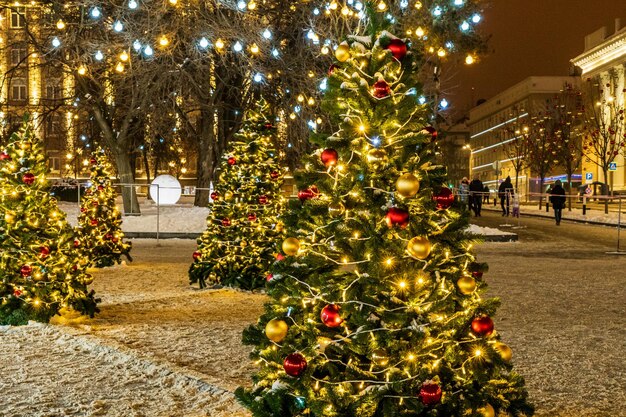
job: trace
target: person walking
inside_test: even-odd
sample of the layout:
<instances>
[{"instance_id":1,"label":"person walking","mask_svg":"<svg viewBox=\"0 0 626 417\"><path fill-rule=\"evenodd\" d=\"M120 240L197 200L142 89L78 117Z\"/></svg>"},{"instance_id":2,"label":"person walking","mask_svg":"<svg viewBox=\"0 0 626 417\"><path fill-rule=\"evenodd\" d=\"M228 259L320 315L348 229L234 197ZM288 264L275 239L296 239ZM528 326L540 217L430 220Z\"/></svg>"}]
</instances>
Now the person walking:
<instances>
[{"instance_id":1,"label":"person walking","mask_svg":"<svg viewBox=\"0 0 626 417\"><path fill-rule=\"evenodd\" d=\"M483 190L483 203L489 203L489 198L490 190L488 186L486 185L484 185Z\"/></svg>"},{"instance_id":2,"label":"person walking","mask_svg":"<svg viewBox=\"0 0 626 417\"><path fill-rule=\"evenodd\" d=\"M483 184L479 178L477 174L469 185L470 199L472 202L472 208L476 217L481 217L482 200Z\"/></svg>"},{"instance_id":3,"label":"person walking","mask_svg":"<svg viewBox=\"0 0 626 417\"><path fill-rule=\"evenodd\" d=\"M468 208L471 212L472 206L471 201L469 201L469 182L467 177L463 177L459 186L459 195L460 201L464 204L468 205Z\"/></svg>"},{"instance_id":4,"label":"person walking","mask_svg":"<svg viewBox=\"0 0 626 417\"><path fill-rule=\"evenodd\" d=\"M551 190L550 197L549 196L550 201L553 206L556 224L557 226L560 225L561 220L562 216L562 210L566 202L565 191L560 180L556 180Z\"/></svg>"},{"instance_id":5,"label":"person walking","mask_svg":"<svg viewBox=\"0 0 626 417\"><path fill-rule=\"evenodd\" d=\"M500 199L502 211L502 216L509 216L510 212L510 197L514 192L510 176L507 176L504 182L500 184L498 192Z\"/></svg>"}]
</instances>

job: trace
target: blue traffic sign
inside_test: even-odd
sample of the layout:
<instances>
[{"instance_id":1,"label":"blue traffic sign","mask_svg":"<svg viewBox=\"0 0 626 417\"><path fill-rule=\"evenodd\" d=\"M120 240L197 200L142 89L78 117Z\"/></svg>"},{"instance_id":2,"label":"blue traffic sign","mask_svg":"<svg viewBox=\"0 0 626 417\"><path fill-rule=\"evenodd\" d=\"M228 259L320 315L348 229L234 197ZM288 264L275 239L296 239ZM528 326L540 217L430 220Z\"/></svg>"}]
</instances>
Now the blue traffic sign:
<instances>
[{"instance_id":1,"label":"blue traffic sign","mask_svg":"<svg viewBox=\"0 0 626 417\"><path fill-rule=\"evenodd\" d=\"M588 180L593 180L593 173L589 172L588 171L585 175L585 179Z\"/></svg>"},{"instance_id":2,"label":"blue traffic sign","mask_svg":"<svg viewBox=\"0 0 626 417\"><path fill-rule=\"evenodd\" d=\"M609 165L609 171L617 171L617 163L615 162L611 162Z\"/></svg>"}]
</instances>

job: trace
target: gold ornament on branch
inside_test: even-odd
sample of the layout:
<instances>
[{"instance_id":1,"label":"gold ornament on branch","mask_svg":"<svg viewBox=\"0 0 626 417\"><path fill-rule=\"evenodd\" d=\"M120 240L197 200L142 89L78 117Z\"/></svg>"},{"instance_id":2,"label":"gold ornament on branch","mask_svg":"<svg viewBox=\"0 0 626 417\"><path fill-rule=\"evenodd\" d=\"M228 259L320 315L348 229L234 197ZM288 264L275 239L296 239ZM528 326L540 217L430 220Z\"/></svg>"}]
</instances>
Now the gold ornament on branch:
<instances>
[{"instance_id":1,"label":"gold ornament on branch","mask_svg":"<svg viewBox=\"0 0 626 417\"><path fill-rule=\"evenodd\" d=\"M482 415L484 417L495 417L496 415L495 410L490 404L486 404L486 406L478 410Z\"/></svg>"},{"instance_id":2,"label":"gold ornament on branch","mask_svg":"<svg viewBox=\"0 0 626 417\"><path fill-rule=\"evenodd\" d=\"M338 61L343 62L347 61L350 57L350 47L345 43L341 43L337 48L335 52L335 57L336 57Z\"/></svg>"},{"instance_id":3,"label":"gold ornament on branch","mask_svg":"<svg viewBox=\"0 0 626 417\"><path fill-rule=\"evenodd\" d=\"M345 206L340 202L336 203L331 203L328 208L328 209L330 216L335 217L341 216L345 211Z\"/></svg>"},{"instance_id":4,"label":"gold ornament on branch","mask_svg":"<svg viewBox=\"0 0 626 417\"><path fill-rule=\"evenodd\" d=\"M500 355L503 360L507 362L510 362L512 358L513 353L511 348L507 345L504 343L500 342L496 342L494 346L494 348Z\"/></svg>"},{"instance_id":5,"label":"gold ornament on branch","mask_svg":"<svg viewBox=\"0 0 626 417\"><path fill-rule=\"evenodd\" d=\"M457 281L457 285L459 289L459 290L462 294L467 295L471 294L475 291L476 287L476 281L473 277L467 276L463 276Z\"/></svg>"},{"instance_id":6,"label":"gold ornament on branch","mask_svg":"<svg viewBox=\"0 0 626 417\"><path fill-rule=\"evenodd\" d=\"M266 325L265 329L265 333L268 339L276 343L280 343L287 335L289 328L286 322L282 320L276 319L271 319Z\"/></svg>"},{"instance_id":7,"label":"gold ornament on branch","mask_svg":"<svg viewBox=\"0 0 626 417\"><path fill-rule=\"evenodd\" d=\"M285 254L289 256L295 256L298 252L300 248L300 243L298 239L296 238L291 237L284 240L282 244L282 248Z\"/></svg>"},{"instance_id":8,"label":"gold ornament on branch","mask_svg":"<svg viewBox=\"0 0 626 417\"><path fill-rule=\"evenodd\" d=\"M396 183L396 188L399 195L405 198L411 198L416 195L420 188L420 183L417 177L410 173L406 173L399 177Z\"/></svg>"},{"instance_id":9,"label":"gold ornament on branch","mask_svg":"<svg viewBox=\"0 0 626 417\"><path fill-rule=\"evenodd\" d=\"M373 351L372 356L372 361L377 365L383 367L387 366L389 362L389 358L387 352L383 349L377 349Z\"/></svg>"},{"instance_id":10,"label":"gold ornament on branch","mask_svg":"<svg viewBox=\"0 0 626 417\"><path fill-rule=\"evenodd\" d=\"M411 239L408 243L407 247L407 251L411 257L421 260L425 260L430 255L431 249L431 244L427 237L419 236Z\"/></svg>"},{"instance_id":11,"label":"gold ornament on branch","mask_svg":"<svg viewBox=\"0 0 626 417\"><path fill-rule=\"evenodd\" d=\"M367 157L368 162L376 165L385 163L387 159L387 153L382 149L381 149L376 148L372 149L368 152Z\"/></svg>"}]
</instances>

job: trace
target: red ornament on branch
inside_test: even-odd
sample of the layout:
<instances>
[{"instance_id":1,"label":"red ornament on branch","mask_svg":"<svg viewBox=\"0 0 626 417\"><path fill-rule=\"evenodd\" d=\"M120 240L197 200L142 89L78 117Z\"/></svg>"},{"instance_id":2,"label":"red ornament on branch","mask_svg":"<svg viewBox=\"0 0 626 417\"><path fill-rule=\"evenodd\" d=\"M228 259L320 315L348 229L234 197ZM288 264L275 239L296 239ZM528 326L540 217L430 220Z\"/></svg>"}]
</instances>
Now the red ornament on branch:
<instances>
[{"instance_id":1,"label":"red ornament on branch","mask_svg":"<svg viewBox=\"0 0 626 417\"><path fill-rule=\"evenodd\" d=\"M20 297L22 294L24 292L18 289L16 289L13 291L13 295L16 297Z\"/></svg>"},{"instance_id":2,"label":"red ornament on branch","mask_svg":"<svg viewBox=\"0 0 626 417\"><path fill-rule=\"evenodd\" d=\"M483 272L481 271L473 271L471 274L473 278L477 279L481 279L483 276Z\"/></svg>"},{"instance_id":3,"label":"red ornament on branch","mask_svg":"<svg viewBox=\"0 0 626 417\"><path fill-rule=\"evenodd\" d=\"M258 200L259 204L264 205L268 204L269 200L269 198L265 195L260 195L258 198Z\"/></svg>"},{"instance_id":4,"label":"red ornament on branch","mask_svg":"<svg viewBox=\"0 0 626 417\"><path fill-rule=\"evenodd\" d=\"M199 260L201 256L201 252L197 251L194 251L192 255L193 259L197 261L198 260Z\"/></svg>"},{"instance_id":5,"label":"red ornament on branch","mask_svg":"<svg viewBox=\"0 0 626 417\"><path fill-rule=\"evenodd\" d=\"M481 336L487 336L491 334L494 330L494 323L492 319L486 315L485 315L474 318L472 321L471 326L473 332Z\"/></svg>"},{"instance_id":6,"label":"red ornament on branch","mask_svg":"<svg viewBox=\"0 0 626 417\"><path fill-rule=\"evenodd\" d=\"M215 201L219 200L219 193L218 193L214 191L215 192L211 192L210 197L213 201Z\"/></svg>"},{"instance_id":7,"label":"red ornament on branch","mask_svg":"<svg viewBox=\"0 0 626 417\"><path fill-rule=\"evenodd\" d=\"M93 226L97 226L98 224L98 220L96 219L91 219L90 221L90 225Z\"/></svg>"},{"instance_id":8,"label":"red ornament on branch","mask_svg":"<svg viewBox=\"0 0 626 417\"><path fill-rule=\"evenodd\" d=\"M298 377L306 370L307 366L307 362L303 355L299 353L292 353L285 358L283 365L285 372L289 375L293 377Z\"/></svg>"},{"instance_id":9,"label":"red ornament on branch","mask_svg":"<svg viewBox=\"0 0 626 417\"><path fill-rule=\"evenodd\" d=\"M0 161L7 161L11 160L11 156L4 152L2 153L0 153Z\"/></svg>"},{"instance_id":10,"label":"red ornament on branch","mask_svg":"<svg viewBox=\"0 0 626 417\"><path fill-rule=\"evenodd\" d=\"M409 214L407 210L401 208L393 207L388 210L385 219L386 223L389 228L393 227L397 225L402 228L406 228L409 223Z\"/></svg>"},{"instance_id":11,"label":"red ornament on branch","mask_svg":"<svg viewBox=\"0 0 626 417\"><path fill-rule=\"evenodd\" d=\"M389 84L385 81L381 79L375 83L374 84L374 91L373 93L374 97L381 99L387 97L391 94L391 90Z\"/></svg>"},{"instance_id":12,"label":"red ornament on branch","mask_svg":"<svg viewBox=\"0 0 626 417\"><path fill-rule=\"evenodd\" d=\"M436 207L440 210L444 210L450 208L454 202L455 198L452 191L443 185L437 193L433 195L433 199L436 203Z\"/></svg>"},{"instance_id":13,"label":"red ornament on branch","mask_svg":"<svg viewBox=\"0 0 626 417\"><path fill-rule=\"evenodd\" d=\"M98 191L102 191L104 190L104 186L102 185L98 185L97 188Z\"/></svg>"},{"instance_id":14,"label":"red ornament on branch","mask_svg":"<svg viewBox=\"0 0 626 417\"><path fill-rule=\"evenodd\" d=\"M35 181L35 175L31 173L25 173L22 178L22 180L25 184L30 185L32 185Z\"/></svg>"},{"instance_id":15,"label":"red ornament on branch","mask_svg":"<svg viewBox=\"0 0 626 417\"><path fill-rule=\"evenodd\" d=\"M269 282L273 279L273 274L270 273L266 275L266 281Z\"/></svg>"},{"instance_id":16,"label":"red ornament on branch","mask_svg":"<svg viewBox=\"0 0 626 417\"><path fill-rule=\"evenodd\" d=\"M406 56L408 48L405 42L400 39L392 39L387 47L388 50L390 51L394 58L400 61Z\"/></svg>"},{"instance_id":17,"label":"red ornament on branch","mask_svg":"<svg viewBox=\"0 0 626 417\"><path fill-rule=\"evenodd\" d=\"M73 243L73 245L75 248L79 247L81 242L79 241L81 240L75 239Z\"/></svg>"},{"instance_id":18,"label":"red ornament on branch","mask_svg":"<svg viewBox=\"0 0 626 417\"><path fill-rule=\"evenodd\" d=\"M29 265L23 265L20 269L20 273L23 277L27 277L31 275L32 273L32 267Z\"/></svg>"},{"instance_id":19,"label":"red ornament on branch","mask_svg":"<svg viewBox=\"0 0 626 417\"><path fill-rule=\"evenodd\" d=\"M272 171L270 174L270 178L273 180L275 180L279 178L280 177L280 173L277 171Z\"/></svg>"},{"instance_id":20,"label":"red ornament on branch","mask_svg":"<svg viewBox=\"0 0 626 417\"><path fill-rule=\"evenodd\" d=\"M247 217L250 222L255 222L257 219L257 217L255 213L249 213Z\"/></svg>"},{"instance_id":21,"label":"red ornament on branch","mask_svg":"<svg viewBox=\"0 0 626 417\"><path fill-rule=\"evenodd\" d=\"M327 149L326 149L321 153L320 158L323 164L327 167L332 166L336 164L338 160L338 153L335 149L329 148Z\"/></svg>"},{"instance_id":22,"label":"red ornament on branch","mask_svg":"<svg viewBox=\"0 0 626 417\"><path fill-rule=\"evenodd\" d=\"M422 131L422 133L429 134L431 135L432 140L436 140L438 135L438 134L437 130L434 127L430 126L426 126Z\"/></svg>"},{"instance_id":23,"label":"red ornament on branch","mask_svg":"<svg viewBox=\"0 0 626 417\"><path fill-rule=\"evenodd\" d=\"M226 218L222 219L221 222L222 226L227 227L231 226L231 222L230 219Z\"/></svg>"},{"instance_id":24,"label":"red ornament on branch","mask_svg":"<svg viewBox=\"0 0 626 417\"><path fill-rule=\"evenodd\" d=\"M342 324L343 320L340 315L339 310L340 312L340 307L334 304L329 304L322 309L320 314L321 320L327 327L334 328L338 327Z\"/></svg>"},{"instance_id":25,"label":"red ornament on branch","mask_svg":"<svg viewBox=\"0 0 626 417\"><path fill-rule=\"evenodd\" d=\"M303 201L315 198L319 196L319 192L318 188L314 185L304 190L300 190L298 193L298 198L302 201Z\"/></svg>"},{"instance_id":26,"label":"red ornament on branch","mask_svg":"<svg viewBox=\"0 0 626 417\"><path fill-rule=\"evenodd\" d=\"M328 76L330 76L334 73L335 69L339 68L339 66L335 64L331 64L331 65L328 70Z\"/></svg>"},{"instance_id":27,"label":"red ornament on branch","mask_svg":"<svg viewBox=\"0 0 626 417\"><path fill-rule=\"evenodd\" d=\"M45 258L49 256L50 254L50 249L47 247L44 246L40 248L39 253L40 258Z\"/></svg>"},{"instance_id":28,"label":"red ornament on branch","mask_svg":"<svg viewBox=\"0 0 626 417\"><path fill-rule=\"evenodd\" d=\"M440 387L437 383L431 382L425 382L422 386L420 390L419 395L421 402L425 405L429 406L437 404L441 401L442 391Z\"/></svg>"},{"instance_id":29,"label":"red ornament on branch","mask_svg":"<svg viewBox=\"0 0 626 417\"><path fill-rule=\"evenodd\" d=\"M97 163L97 159L92 157L90 160L90 164L92 165L96 165Z\"/></svg>"},{"instance_id":30,"label":"red ornament on branch","mask_svg":"<svg viewBox=\"0 0 626 417\"><path fill-rule=\"evenodd\" d=\"M227 163L232 166L236 164L237 162L235 157L230 157L227 159Z\"/></svg>"}]
</instances>

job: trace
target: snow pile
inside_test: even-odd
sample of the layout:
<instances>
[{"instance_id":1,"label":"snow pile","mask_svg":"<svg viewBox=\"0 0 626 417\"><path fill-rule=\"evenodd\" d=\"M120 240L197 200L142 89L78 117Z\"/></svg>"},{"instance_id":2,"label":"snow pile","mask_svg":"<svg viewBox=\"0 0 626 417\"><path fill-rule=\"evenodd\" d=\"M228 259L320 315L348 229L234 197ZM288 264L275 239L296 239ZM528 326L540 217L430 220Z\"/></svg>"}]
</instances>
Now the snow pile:
<instances>
[{"instance_id":1,"label":"snow pile","mask_svg":"<svg viewBox=\"0 0 626 417\"><path fill-rule=\"evenodd\" d=\"M479 226L474 224L470 224L470 226L465 230L468 232L474 234L486 236L501 236L506 235L515 236L515 233L506 232L498 229L494 228Z\"/></svg>"},{"instance_id":2,"label":"snow pile","mask_svg":"<svg viewBox=\"0 0 626 417\"><path fill-rule=\"evenodd\" d=\"M586 222L592 222L618 225L618 211L609 211L609 213L605 215L603 205L600 209L596 204L592 209L588 209L586 215L582 215L582 209L578 208L572 208L572 211L568 211L567 207L563 209L561 218ZM537 205L522 205L520 208L520 213L522 217L529 214L554 218L554 212L551 206L549 212L546 213L545 206L540 210ZM622 226L626 225L626 214L623 213L621 217L621 222ZM610 210L614 209L611 205Z\"/></svg>"}]
</instances>

